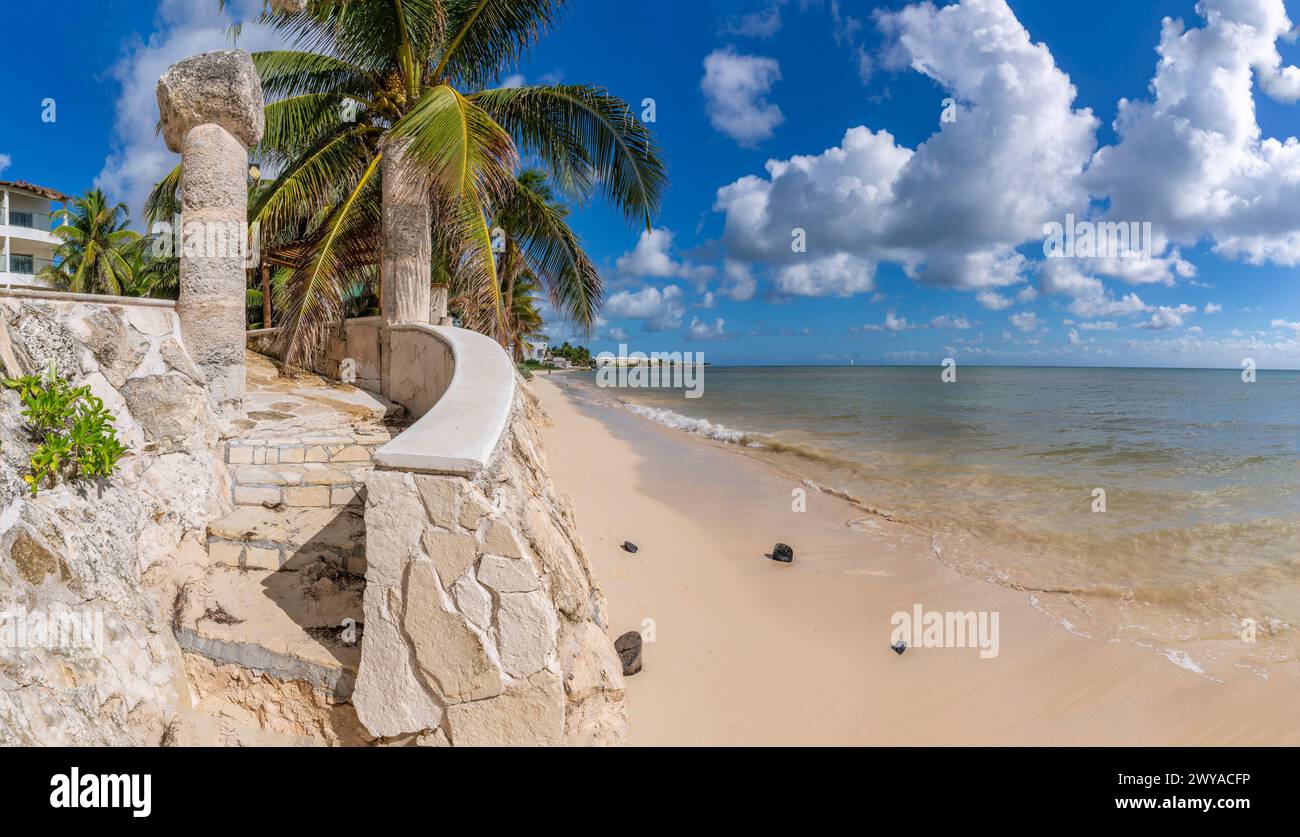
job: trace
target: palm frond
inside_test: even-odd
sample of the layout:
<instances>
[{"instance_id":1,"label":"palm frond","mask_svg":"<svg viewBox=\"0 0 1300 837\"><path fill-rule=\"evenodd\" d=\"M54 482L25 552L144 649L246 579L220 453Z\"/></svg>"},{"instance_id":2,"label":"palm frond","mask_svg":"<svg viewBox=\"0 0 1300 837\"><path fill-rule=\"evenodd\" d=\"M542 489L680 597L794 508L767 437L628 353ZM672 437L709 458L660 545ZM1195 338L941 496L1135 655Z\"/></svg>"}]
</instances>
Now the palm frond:
<instances>
[{"instance_id":1,"label":"palm frond","mask_svg":"<svg viewBox=\"0 0 1300 837\"><path fill-rule=\"evenodd\" d=\"M598 189L632 221L651 227L652 217L658 213L668 176L653 136L635 116L624 101L600 88L586 85L538 86L486 90L469 97L512 135L523 152L535 154L547 164L560 188L584 202L594 189Z\"/></svg>"}]
</instances>

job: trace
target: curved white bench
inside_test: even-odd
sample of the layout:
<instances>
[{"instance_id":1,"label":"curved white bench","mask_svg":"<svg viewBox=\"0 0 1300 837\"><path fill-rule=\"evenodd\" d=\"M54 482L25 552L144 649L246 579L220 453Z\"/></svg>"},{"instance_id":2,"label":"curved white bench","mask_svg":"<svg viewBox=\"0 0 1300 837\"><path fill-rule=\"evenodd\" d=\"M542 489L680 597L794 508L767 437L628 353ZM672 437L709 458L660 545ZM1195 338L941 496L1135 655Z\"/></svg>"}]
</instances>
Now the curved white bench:
<instances>
[{"instance_id":1,"label":"curved white bench","mask_svg":"<svg viewBox=\"0 0 1300 837\"><path fill-rule=\"evenodd\" d=\"M420 417L417 422L375 452L374 461L379 468L472 477L487 465L509 422L515 394L515 367L499 343L486 336L467 329L423 324L401 324L390 326L390 355L385 360L386 395Z\"/></svg>"}]
</instances>

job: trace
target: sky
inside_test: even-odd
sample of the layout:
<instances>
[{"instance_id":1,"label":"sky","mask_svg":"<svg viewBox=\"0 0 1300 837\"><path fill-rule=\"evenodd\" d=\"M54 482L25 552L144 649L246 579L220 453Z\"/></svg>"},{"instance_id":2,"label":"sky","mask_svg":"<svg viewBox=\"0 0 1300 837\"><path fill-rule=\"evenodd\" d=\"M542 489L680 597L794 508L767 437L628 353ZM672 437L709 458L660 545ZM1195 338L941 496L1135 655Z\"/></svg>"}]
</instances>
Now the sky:
<instances>
[{"instance_id":1,"label":"sky","mask_svg":"<svg viewBox=\"0 0 1300 837\"><path fill-rule=\"evenodd\" d=\"M606 281L606 303L594 333L584 338L546 311L551 342L574 340L597 351L692 351L717 364L938 364L947 356L971 364L1238 367L1249 357L1262 368L1300 368L1300 51L1300 0L967 0L942 4L852 0L572 0L556 26L500 84L587 82L609 87L649 123L662 149L672 183L650 232L599 202L576 208L571 220ZM45 4L5 4L9 31L47 32L54 45L27 38L0 81L0 178L32 181L75 194L97 185L138 215L148 189L177 162L155 134L157 77L180 57L229 46L230 22L255 19L261 0L232 0L223 14L214 0L96 0L97 14L68 16ZM1133 253L1087 250L1086 238L1136 224ZM274 35L246 24L237 46L253 51L279 46ZM1053 249L1046 242L1069 223L1079 246Z\"/></svg>"}]
</instances>

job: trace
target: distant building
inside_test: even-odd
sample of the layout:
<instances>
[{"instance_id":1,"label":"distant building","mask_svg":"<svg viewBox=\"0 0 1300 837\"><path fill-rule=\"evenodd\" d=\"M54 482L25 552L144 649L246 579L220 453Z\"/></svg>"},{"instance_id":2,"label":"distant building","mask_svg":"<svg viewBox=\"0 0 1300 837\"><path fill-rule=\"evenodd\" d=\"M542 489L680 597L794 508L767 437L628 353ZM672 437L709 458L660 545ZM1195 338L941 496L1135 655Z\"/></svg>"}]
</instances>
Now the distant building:
<instances>
[{"instance_id":1,"label":"distant building","mask_svg":"<svg viewBox=\"0 0 1300 837\"><path fill-rule=\"evenodd\" d=\"M51 231L57 226L53 220L54 203L66 204L71 198L55 190L23 182L0 181L0 240L3 244L3 250L0 254L0 286L21 286L44 287L45 283L37 280L34 276L45 267L52 265L54 250L60 241Z\"/></svg>"},{"instance_id":2,"label":"distant building","mask_svg":"<svg viewBox=\"0 0 1300 837\"><path fill-rule=\"evenodd\" d=\"M555 369L567 369L571 368L571 363L569 359L557 356L550 358L549 362Z\"/></svg>"},{"instance_id":3,"label":"distant building","mask_svg":"<svg viewBox=\"0 0 1300 837\"><path fill-rule=\"evenodd\" d=\"M525 360L541 362L545 360L547 350L547 346L546 342L540 342L524 341L523 352Z\"/></svg>"}]
</instances>

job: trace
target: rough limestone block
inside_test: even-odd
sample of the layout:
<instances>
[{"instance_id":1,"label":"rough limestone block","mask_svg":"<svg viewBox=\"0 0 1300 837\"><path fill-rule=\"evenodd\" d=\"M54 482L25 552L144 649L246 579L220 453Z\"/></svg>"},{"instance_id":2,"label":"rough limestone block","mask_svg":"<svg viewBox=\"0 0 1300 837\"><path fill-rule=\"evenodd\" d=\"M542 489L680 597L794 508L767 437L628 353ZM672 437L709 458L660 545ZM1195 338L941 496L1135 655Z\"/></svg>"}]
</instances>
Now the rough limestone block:
<instances>
[{"instance_id":1,"label":"rough limestone block","mask_svg":"<svg viewBox=\"0 0 1300 837\"><path fill-rule=\"evenodd\" d=\"M443 609L438 582L431 561L413 561L410 566L405 590L403 627L414 648L417 669L425 680L447 704L478 700L500 694L502 688L500 676L477 635L468 628L461 617Z\"/></svg>"},{"instance_id":2,"label":"rough limestone block","mask_svg":"<svg viewBox=\"0 0 1300 837\"><path fill-rule=\"evenodd\" d=\"M228 456L228 462L231 464L253 464L254 448L246 446L230 446Z\"/></svg>"},{"instance_id":3,"label":"rough limestone block","mask_svg":"<svg viewBox=\"0 0 1300 837\"><path fill-rule=\"evenodd\" d=\"M544 592L537 591L529 593L505 593L500 595L497 613L497 644L503 667L514 677L526 677L543 669L556 650L558 623L554 608Z\"/></svg>"},{"instance_id":4,"label":"rough limestone block","mask_svg":"<svg viewBox=\"0 0 1300 837\"><path fill-rule=\"evenodd\" d=\"M218 125L243 143L246 148L256 145L261 139L264 128L264 103L260 79L249 55L240 49L205 53L179 62L163 73L156 90L165 141L170 151L181 152L183 139L190 130L204 124Z\"/></svg>"},{"instance_id":5,"label":"rough limestone block","mask_svg":"<svg viewBox=\"0 0 1300 837\"><path fill-rule=\"evenodd\" d=\"M483 551L488 554L517 559L522 557L522 552L516 534L507 522L501 519L496 519L489 524L483 539L484 544Z\"/></svg>"},{"instance_id":6,"label":"rough limestone block","mask_svg":"<svg viewBox=\"0 0 1300 837\"><path fill-rule=\"evenodd\" d=\"M423 475L415 475L414 479L430 522L445 529L452 529L456 516L456 506L459 493L456 479Z\"/></svg>"},{"instance_id":7,"label":"rough limestone block","mask_svg":"<svg viewBox=\"0 0 1300 837\"><path fill-rule=\"evenodd\" d=\"M289 464L300 464L304 462L305 456L304 448L300 447L286 447L279 450L279 462Z\"/></svg>"},{"instance_id":8,"label":"rough limestone block","mask_svg":"<svg viewBox=\"0 0 1300 837\"><path fill-rule=\"evenodd\" d=\"M294 507L329 507L331 504L330 487L322 485L314 485L310 486L290 486L283 489L283 501L286 505Z\"/></svg>"},{"instance_id":9,"label":"rough limestone block","mask_svg":"<svg viewBox=\"0 0 1300 837\"><path fill-rule=\"evenodd\" d=\"M282 499L279 488L273 487L247 486L236 486L234 490L234 502L238 505L275 505L281 503Z\"/></svg>"},{"instance_id":10,"label":"rough limestone block","mask_svg":"<svg viewBox=\"0 0 1300 837\"><path fill-rule=\"evenodd\" d=\"M509 691L497 697L448 707L447 715L450 738L454 746L555 746L562 743L564 731L564 695L558 676L545 672L527 686Z\"/></svg>"},{"instance_id":11,"label":"rough limestone block","mask_svg":"<svg viewBox=\"0 0 1300 837\"><path fill-rule=\"evenodd\" d=\"M421 547L432 562L445 589L451 586L477 558L473 536L466 533L453 533L437 531L431 529L422 534Z\"/></svg>"},{"instance_id":12,"label":"rough limestone block","mask_svg":"<svg viewBox=\"0 0 1300 837\"><path fill-rule=\"evenodd\" d=\"M477 529L480 519L492 511L491 505L481 496L477 490L471 487L463 500L459 518L459 523L463 528L471 530Z\"/></svg>"},{"instance_id":13,"label":"rough limestone block","mask_svg":"<svg viewBox=\"0 0 1300 837\"><path fill-rule=\"evenodd\" d=\"M375 471L366 480L367 501L365 516L367 539L367 583L384 585L397 588L401 586L407 563L420 552L420 539L426 527L424 508L408 476L400 473Z\"/></svg>"},{"instance_id":14,"label":"rough limestone block","mask_svg":"<svg viewBox=\"0 0 1300 837\"><path fill-rule=\"evenodd\" d=\"M464 617L481 630L486 631L490 628L493 608L493 600L490 592L476 581L472 572L465 572L454 584L451 591L457 608Z\"/></svg>"},{"instance_id":15,"label":"rough limestone block","mask_svg":"<svg viewBox=\"0 0 1300 837\"><path fill-rule=\"evenodd\" d=\"M625 686L621 661L610 640L600 628L592 622L585 620L577 623L566 623L562 630L559 648L559 653L566 691L573 700L582 700L595 691L623 692Z\"/></svg>"},{"instance_id":16,"label":"rough limestone block","mask_svg":"<svg viewBox=\"0 0 1300 837\"><path fill-rule=\"evenodd\" d=\"M527 559L509 559L486 554L480 561L477 576L478 581L500 593L516 593L529 592L540 589L541 581L536 571Z\"/></svg>"},{"instance_id":17,"label":"rough limestone block","mask_svg":"<svg viewBox=\"0 0 1300 837\"><path fill-rule=\"evenodd\" d=\"M443 708L421 682L411 663L411 650L404 638L396 615L402 609L398 590L372 583L367 584L364 596L365 631L361 643L361 661L352 700L360 721L373 736L386 737L415 733L438 727L443 717Z\"/></svg>"},{"instance_id":18,"label":"rough limestone block","mask_svg":"<svg viewBox=\"0 0 1300 837\"><path fill-rule=\"evenodd\" d=\"M529 539L548 576L556 603L563 613L576 620L588 617L588 602L591 591L586 575L567 539L556 527L540 499L532 499L526 504L524 525Z\"/></svg>"}]
</instances>

